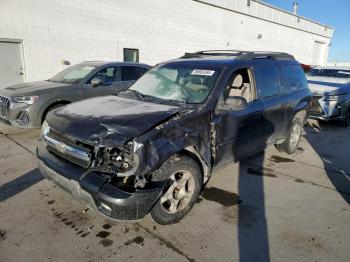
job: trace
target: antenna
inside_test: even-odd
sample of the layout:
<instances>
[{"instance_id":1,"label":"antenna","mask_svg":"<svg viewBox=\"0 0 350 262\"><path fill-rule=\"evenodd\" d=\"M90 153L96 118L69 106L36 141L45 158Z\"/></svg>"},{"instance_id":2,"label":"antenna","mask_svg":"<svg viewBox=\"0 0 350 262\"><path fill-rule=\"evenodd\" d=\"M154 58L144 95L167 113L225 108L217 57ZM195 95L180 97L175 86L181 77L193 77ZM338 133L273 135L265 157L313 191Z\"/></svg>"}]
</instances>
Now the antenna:
<instances>
[{"instance_id":1,"label":"antenna","mask_svg":"<svg viewBox=\"0 0 350 262\"><path fill-rule=\"evenodd\" d=\"M293 14L296 15L297 15L298 6L298 2L294 1L296 2L293 2Z\"/></svg>"}]
</instances>

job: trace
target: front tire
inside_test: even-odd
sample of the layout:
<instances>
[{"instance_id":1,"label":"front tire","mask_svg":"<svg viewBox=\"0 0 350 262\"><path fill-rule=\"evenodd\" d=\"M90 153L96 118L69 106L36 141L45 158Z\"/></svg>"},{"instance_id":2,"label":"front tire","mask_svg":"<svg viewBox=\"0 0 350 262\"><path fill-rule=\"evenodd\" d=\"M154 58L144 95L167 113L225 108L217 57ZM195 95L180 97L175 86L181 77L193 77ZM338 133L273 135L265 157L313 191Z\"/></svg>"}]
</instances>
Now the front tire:
<instances>
[{"instance_id":1,"label":"front tire","mask_svg":"<svg viewBox=\"0 0 350 262\"><path fill-rule=\"evenodd\" d=\"M284 152L288 154L292 154L295 153L299 145L301 139L302 131L303 126L301 120L297 118L298 119L293 120L292 124L289 130L288 135L285 141L281 144L276 144L275 147L276 147L278 151Z\"/></svg>"},{"instance_id":2,"label":"front tire","mask_svg":"<svg viewBox=\"0 0 350 262\"><path fill-rule=\"evenodd\" d=\"M174 155L161 166L160 169L155 172L152 179L154 181L163 181L169 179L170 183L164 190L164 192L153 207L150 213L151 218L157 223L164 225L176 223L182 219L191 209L196 202L200 194L202 185L202 176L201 171L196 161L189 157L184 155Z\"/></svg>"}]
</instances>

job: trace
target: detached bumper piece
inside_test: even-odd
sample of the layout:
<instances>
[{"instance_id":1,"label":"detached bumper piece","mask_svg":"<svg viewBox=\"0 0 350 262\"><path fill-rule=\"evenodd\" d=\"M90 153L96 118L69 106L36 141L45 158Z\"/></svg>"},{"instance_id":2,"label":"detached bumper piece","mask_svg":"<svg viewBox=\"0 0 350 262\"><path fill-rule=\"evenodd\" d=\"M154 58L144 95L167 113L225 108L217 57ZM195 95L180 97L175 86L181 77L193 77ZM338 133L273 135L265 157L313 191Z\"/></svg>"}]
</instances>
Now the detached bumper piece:
<instances>
[{"instance_id":1,"label":"detached bumper piece","mask_svg":"<svg viewBox=\"0 0 350 262\"><path fill-rule=\"evenodd\" d=\"M46 148L45 143L41 142L38 147L37 152L39 163L39 169L44 176L50 180L52 180L63 189L71 194L75 198L88 205L88 206L113 219L122 220L135 220L142 219L150 210L161 194L164 184L155 184L147 190L137 190L131 193L123 190L113 185L109 184L106 178L95 172L89 171L50 153Z\"/></svg>"},{"instance_id":2,"label":"detached bumper piece","mask_svg":"<svg viewBox=\"0 0 350 262\"><path fill-rule=\"evenodd\" d=\"M322 108L320 103L319 100L322 99L322 96L313 96L311 102L310 115L316 117L320 117L325 114L325 112L323 108Z\"/></svg>"}]
</instances>

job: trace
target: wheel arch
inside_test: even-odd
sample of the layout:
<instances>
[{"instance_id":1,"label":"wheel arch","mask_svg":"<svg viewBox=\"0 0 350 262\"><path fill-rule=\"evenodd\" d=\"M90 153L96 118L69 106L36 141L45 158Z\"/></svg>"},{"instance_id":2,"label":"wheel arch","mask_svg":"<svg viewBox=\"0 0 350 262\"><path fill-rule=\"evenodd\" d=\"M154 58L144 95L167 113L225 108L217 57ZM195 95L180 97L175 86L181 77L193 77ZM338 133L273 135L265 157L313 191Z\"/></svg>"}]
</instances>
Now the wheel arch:
<instances>
[{"instance_id":1,"label":"wheel arch","mask_svg":"<svg viewBox=\"0 0 350 262\"><path fill-rule=\"evenodd\" d=\"M42 124L44 121L46 116L50 109L57 105L62 104L62 105L66 105L71 103L71 101L65 100L56 100L49 103L45 106L45 109L41 112L43 112L40 119Z\"/></svg>"},{"instance_id":2,"label":"wheel arch","mask_svg":"<svg viewBox=\"0 0 350 262\"><path fill-rule=\"evenodd\" d=\"M178 154L182 154L187 156L191 158L195 161L196 161L201 170L203 178L203 183L205 183L209 180L210 176L210 168L201 156L195 146L188 146L186 147L177 153Z\"/></svg>"}]
</instances>

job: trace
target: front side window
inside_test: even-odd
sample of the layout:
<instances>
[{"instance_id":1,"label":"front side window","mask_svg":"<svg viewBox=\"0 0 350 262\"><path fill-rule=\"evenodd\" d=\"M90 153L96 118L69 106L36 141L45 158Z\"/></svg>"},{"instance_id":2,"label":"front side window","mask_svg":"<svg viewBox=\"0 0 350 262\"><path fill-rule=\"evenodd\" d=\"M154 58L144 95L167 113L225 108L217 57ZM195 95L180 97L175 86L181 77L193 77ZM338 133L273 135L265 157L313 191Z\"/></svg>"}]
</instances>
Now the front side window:
<instances>
[{"instance_id":1,"label":"front side window","mask_svg":"<svg viewBox=\"0 0 350 262\"><path fill-rule=\"evenodd\" d=\"M286 84L287 93L291 93L300 90L308 88L306 78L301 66L299 65L283 65L282 70L283 76L285 80L287 85Z\"/></svg>"},{"instance_id":2,"label":"front side window","mask_svg":"<svg viewBox=\"0 0 350 262\"><path fill-rule=\"evenodd\" d=\"M50 79L48 81L60 83L75 84L79 83L81 81L96 68L96 66L80 64L69 67L68 69L67 69L61 72L55 76Z\"/></svg>"},{"instance_id":3,"label":"front side window","mask_svg":"<svg viewBox=\"0 0 350 262\"><path fill-rule=\"evenodd\" d=\"M180 65L165 65L163 66L159 66L154 68L149 71L134 84L130 89L145 95L157 98L164 100L168 100L193 104L202 103L209 94L213 87L215 82L219 75L221 69L206 66Z\"/></svg>"},{"instance_id":4,"label":"front side window","mask_svg":"<svg viewBox=\"0 0 350 262\"><path fill-rule=\"evenodd\" d=\"M275 67L272 65L261 65L257 67L257 71L259 78L259 89L260 97L263 98L273 97L278 95L282 93L281 88L276 71Z\"/></svg>"},{"instance_id":5,"label":"front side window","mask_svg":"<svg viewBox=\"0 0 350 262\"><path fill-rule=\"evenodd\" d=\"M227 84L225 89L224 90L223 98L224 100L228 98L229 97L234 97L239 96L245 98L248 103L254 101L256 97L256 92L255 85L253 79L253 73L251 69L249 68L244 68L235 71L230 79L229 83Z\"/></svg>"},{"instance_id":6,"label":"front side window","mask_svg":"<svg viewBox=\"0 0 350 262\"><path fill-rule=\"evenodd\" d=\"M133 66L122 66L121 69L121 81L134 81L141 77L147 70L147 69L139 67Z\"/></svg>"},{"instance_id":7,"label":"front side window","mask_svg":"<svg viewBox=\"0 0 350 262\"><path fill-rule=\"evenodd\" d=\"M120 81L119 79L118 68L118 67L113 66L111 67L107 67L102 69L96 73L94 75L87 83L90 84L92 79L97 78L101 79L103 82L104 83L112 83Z\"/></svg>"}]
</instances>

